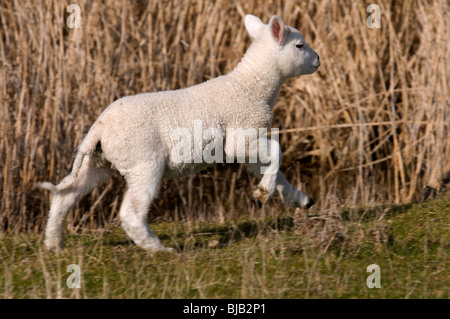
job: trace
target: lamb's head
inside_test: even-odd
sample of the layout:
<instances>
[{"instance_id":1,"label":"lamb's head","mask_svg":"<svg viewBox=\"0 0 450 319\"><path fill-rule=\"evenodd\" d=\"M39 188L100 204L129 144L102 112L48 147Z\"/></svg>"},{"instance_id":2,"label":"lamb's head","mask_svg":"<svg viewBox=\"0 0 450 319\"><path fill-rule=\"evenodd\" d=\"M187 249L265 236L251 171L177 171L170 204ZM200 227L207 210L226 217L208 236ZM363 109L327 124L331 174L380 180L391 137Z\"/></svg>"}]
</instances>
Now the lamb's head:
<instances>
[{"instance_id":1,"label":"lamb's head","mask_svg":"<svg viewBox=\"0 0 450 319\"><path fill-rule=\"evenodd\" d=\"M254 40L253 45L258 47L256 51L264 52L264 57L271 60L270 62L276 64L283 77L291 77L306 74L314 73L320 65L319 56L305 41L301 33L294 28L285 25L281 17L275 15L271 17L270 21L266 26L258 17L251 15L246 15L244 21L247 31Z\"/></svg>"}]
</instances>

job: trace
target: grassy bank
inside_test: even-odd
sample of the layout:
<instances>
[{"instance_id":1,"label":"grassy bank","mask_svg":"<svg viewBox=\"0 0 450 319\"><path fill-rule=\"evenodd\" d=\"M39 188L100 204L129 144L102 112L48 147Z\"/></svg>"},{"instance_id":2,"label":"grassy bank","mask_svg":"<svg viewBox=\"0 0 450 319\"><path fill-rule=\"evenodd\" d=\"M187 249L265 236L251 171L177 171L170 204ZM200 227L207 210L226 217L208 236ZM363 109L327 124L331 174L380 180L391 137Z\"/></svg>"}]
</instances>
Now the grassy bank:
<instances>
[{"instance_id":1,"label":"grassy bank","mask_svg":"<svg viewBox=\"0 0 450 319\"><path fill-rule=\"evenodd\" d=\"M162 253L148 254L132 244L119 226L113 225L107 230L80 234L69 234L66 239L66 250L59 254L49 254L43 250L41 236L28 234L3 236L0 240L0 298L15 298L450 298L449 256L450 246L450 196L442 195L434 200L418 204L350 209L341 207L338 227L330 227L326 222L313 225L314 221L328 219L316 210L303 217L304 212L297 211L295 216L268 214L265 218L253 220L234 220L223 224L213 223L161 223L151 225L167 246L175 247L179 252L175 254ZM369 264L379 264L381 274L381 288L369 289L365 283L370 274L365 270ZM79 264L81 272L81 289L68 289L66 282L71 274L65 271L70 264ZM301 225L292 221L300 217L314 232L302 237Z\"/></svg>"}]
</instances>

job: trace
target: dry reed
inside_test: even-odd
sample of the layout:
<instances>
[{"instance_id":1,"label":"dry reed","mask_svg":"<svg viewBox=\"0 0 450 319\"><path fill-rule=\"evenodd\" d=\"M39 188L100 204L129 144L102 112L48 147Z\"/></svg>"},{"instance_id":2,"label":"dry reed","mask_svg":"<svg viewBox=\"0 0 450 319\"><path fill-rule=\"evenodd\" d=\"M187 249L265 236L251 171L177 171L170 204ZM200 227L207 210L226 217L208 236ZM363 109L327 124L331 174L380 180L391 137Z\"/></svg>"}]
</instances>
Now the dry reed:
<instances>
[{"instance_id":1,"label":"dry reed","mask_svg":"<svg viewBox=\"0 0 450 319\"><path fill-rule=\"evenodd\" d=\"M289 80L282 90L276 106L273 126L281 129L280 142L284 151L283 170L291 181L311 194L321 208L328 208L330 195L341 197L348 204L390 202L412 202L426 185L437 188L444 173L450 169L450 141L449 136L450 12L447 1L379 1L381 9L381 29L371 29L366 26L366 2L329 0L307 1L157 1L77 1L81 8L81 29L69 29L66 24L68 1L43 0L37 1L14 1L0 2L0 194L0 229L10 232L43 230L51 196L31 188L35 182L45 180L57 182L70 170L75 149L97 116L114 100L125 95L186 87L226 73L234 68L251 42L243 27L243 14L251 13L261 17L266 22L273 13L282 16L287 24L298 28L314 50L320 54L322 66L317 74ZM219 166L199 175L174 181L163 181L159 199L152 206L151 219L218 219L257 214L249 199L255 182L238 164L227 167ZM116 220L124 185L121 177L115 176L106 186L99 188L77 205L70 217L69 228L101 227ZM275 200L272 206L275 210L282 209Z\"/></svg>"}]
</instances>

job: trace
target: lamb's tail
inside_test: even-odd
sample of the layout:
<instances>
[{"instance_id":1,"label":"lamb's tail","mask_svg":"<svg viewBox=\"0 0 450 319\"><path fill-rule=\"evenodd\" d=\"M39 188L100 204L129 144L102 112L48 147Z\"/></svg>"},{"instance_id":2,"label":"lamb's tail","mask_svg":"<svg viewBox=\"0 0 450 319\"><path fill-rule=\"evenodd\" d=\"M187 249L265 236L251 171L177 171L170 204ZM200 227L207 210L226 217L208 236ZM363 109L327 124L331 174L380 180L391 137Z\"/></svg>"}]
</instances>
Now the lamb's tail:
<instances>
[{"instance_id":1,"label":"lamb's tail","mask_svg":"<svg viewBox=\"0 0 450 319\"><path fill-rule=\"evenodd\" d=\"M37 188L45 189L49 190L53 192L58 192L69 188L73 186L78 176L79 171L82 165L83 161L86 156L91 156L94 152L98 143L100 142L100 136L99 131L95 124L94 124L91 129L78 148L78 151L75 158L71 174L64 178L60 184L56 185L49 182L41 182L34 185Z\"/></svg>"},{"instance_id":2,"label":"lamb's tail","mask_svg":"<svg viewBox=\"0 0 450 319\"><path fill-rule=\"evenodd\" d=\"M37 188L49 190L52 192L56 192L58 191L58 187L50 182L39 182L34 184L34 187Z\"/></svg>"}]
</instances>

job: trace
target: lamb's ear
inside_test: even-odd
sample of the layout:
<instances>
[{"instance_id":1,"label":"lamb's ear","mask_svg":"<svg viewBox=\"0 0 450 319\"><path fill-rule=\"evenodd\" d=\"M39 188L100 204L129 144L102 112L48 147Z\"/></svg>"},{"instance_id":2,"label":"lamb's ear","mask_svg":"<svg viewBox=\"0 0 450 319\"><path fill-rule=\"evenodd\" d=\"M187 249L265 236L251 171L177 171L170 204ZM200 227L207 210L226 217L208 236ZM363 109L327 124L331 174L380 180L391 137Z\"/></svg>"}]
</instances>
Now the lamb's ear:
<instances>
[{"instance_id":1,"label":"lamb's ear","mask_svg":"<svg viewBox=\"0 0 450 319\"><path fill-rule=\"evenodd\" d=\"M252 38L256 38L260 31L262 26L264 26L264 24L258 17L249 14L245 16L244 20L244 24L247 31Z\"/></svg>"},{"instance_id":2,"label":"lamb's ear","mask_svg":"<svg viewBox=\"0 0 450 319\"><path fill-rule=\"evenodd\" d=\"M283 45L286 39L286 33L287 33L285 24L281 17L275 15L273 16L272 16L269 22L269 28L274 39L276 41L279 46Z\"/></svg>"}]
</instances>

